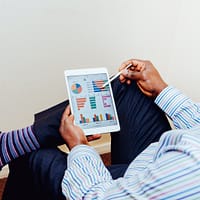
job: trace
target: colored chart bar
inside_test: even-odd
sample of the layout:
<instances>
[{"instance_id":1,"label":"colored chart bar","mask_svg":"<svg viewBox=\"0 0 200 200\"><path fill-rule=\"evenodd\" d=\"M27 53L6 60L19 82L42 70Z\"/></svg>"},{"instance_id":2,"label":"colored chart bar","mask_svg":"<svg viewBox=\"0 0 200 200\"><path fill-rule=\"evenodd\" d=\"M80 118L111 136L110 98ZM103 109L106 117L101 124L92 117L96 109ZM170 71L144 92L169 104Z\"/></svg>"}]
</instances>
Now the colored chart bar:
<instances>
[{"instance_id":1,"label":"colored chart bar","mask_svg":"<svg viewBox=\"0 0 200 200\"><path fill-rule=\"evenodd\" d=\"M104 115L100 114L100 120L103 121L103 116Z\"/></svg>"},{"instance_id":2,"label":"colored chart bar","mask_svg":"<svg viewBox=\"0 0 200 200\"><path fill-rule=\"evenodd\" d=\"M114 117L110 114L106 113L105 116L106 120L114 120Z\"/></svg>"},{"instance_id":3,"label":"colored chart bar","mask_svg":"<svg viewBox=\"0 0 200 200\"><path fill-rule=\"evenodd\" d=\"M108 87L102 88L102 85L107 81L105 80L95 80L97 81L92 81L93 91L96 92L107 91L108 89Z\"/></svg>"},{"instance_id":4,"label":"colored chart bar","mask_svg":"<svg viewBox=\"0 0 200 200\"><path fill-rule=\"evenodd\" d=\"M86 100L86 98L76 98L77 106L78 110L81 110L79 109L84 108Z\"/></svg>"},{"instance_id":5,"label":"colored chart bar","mask_svg":"<svg viewBox=\"0 0 200 200\"><path fill-rule=\"evenodd\" d=\"M102 114L98 115L94 114L93 121L94 122L99 121L103 121L104 119L103 120L103 115Z\"/></svg>"},{"instance_id":6,"label":"colored chart bar","mask_svg":"<svg viewBox=\"0 0 200 200\"><path fill-rule=\"evenodd\" d=\"M85 118L82 113L81 115L80 113L80 123L89 123L90 122L89 118Z\"/></svg>"},{"instance_id":7,"label":"colored chart bar","mask_svg":"<svg viewBox=\"0 0 200 200\"><path fill-rule=\"evenodd\" d=\"M96 109L96 100L94 95L93 97L89 97L90 105L91 109Z\"/></svg>"},{"instance_id":8,"label":"colored chart bar","mask_svg":"<svg viewBox=\"0 0 200 200\"><path fill-rule=\"evenodd\" d=\"M95 122L106 120L114 120L114 118L111 114L105 113L105 119L104 119L102 114L96 115L95 113L93 116L92 121ZM83 114L80 114L80 122L81 124L85 123L89 123L90 121L90 119L83 116Z\"/></svg>"}]
</instances>

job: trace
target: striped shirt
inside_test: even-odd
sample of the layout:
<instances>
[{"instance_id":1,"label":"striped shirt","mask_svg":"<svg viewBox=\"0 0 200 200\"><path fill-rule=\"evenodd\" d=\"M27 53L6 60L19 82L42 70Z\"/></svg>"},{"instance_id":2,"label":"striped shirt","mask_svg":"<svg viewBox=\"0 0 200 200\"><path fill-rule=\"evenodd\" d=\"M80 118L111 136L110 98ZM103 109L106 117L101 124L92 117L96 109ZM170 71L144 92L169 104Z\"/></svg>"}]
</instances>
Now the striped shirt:
<instances>
[{"instance_id":1,"label":"striped shirt","mask_svg":"<svg viewBox=\"0 0 200 200\"><path fill-rule=\"evenodd\" d=\"M132 161L123 177L113 180L109 172L104 165L99 155L92 147L84 145L79 145L73 148L68 157L68 167L63 178L62 183L63 194L69 199L79 200L82 199L114 200L121 199L125 200L134 199L165 199L200 199L200 105L194 102L172 86L167 86L154 101L172 120L176 129L165 132L157 143L153 143L148 147Z\"/></svg>"},{"instance_id":2,"label":"striped shirt","mask_svg":"<svg viewBox=\"0 0 200 200\"><path fill-rule=\"evenodd\" d=\"M11 132L4 132L0 133L0 169L6 164L10 162L12 160L26 153L30 152L39 148L40 146L32 130L32 126L28 126L28 127L22 129L10 131Z\"/></svg>"}]
</instances>

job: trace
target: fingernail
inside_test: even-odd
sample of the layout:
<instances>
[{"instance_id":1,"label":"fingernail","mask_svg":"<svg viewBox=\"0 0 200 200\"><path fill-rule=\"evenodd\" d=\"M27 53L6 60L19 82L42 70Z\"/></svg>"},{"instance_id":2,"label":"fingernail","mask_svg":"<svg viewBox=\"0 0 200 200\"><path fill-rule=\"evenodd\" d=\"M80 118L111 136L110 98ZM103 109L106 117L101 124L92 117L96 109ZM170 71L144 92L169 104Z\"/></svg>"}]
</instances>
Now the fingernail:
<instances>
[{"instance_id":1,"label":"fingernail","mask_svg":"<svg viewBox=\"0 0 200 200\"><path fill-rule=\"evenodd\" d=\"M129 71L128 69L123 69L123 73L124 75L128 75Z\"/></svg>"}]
</instances>

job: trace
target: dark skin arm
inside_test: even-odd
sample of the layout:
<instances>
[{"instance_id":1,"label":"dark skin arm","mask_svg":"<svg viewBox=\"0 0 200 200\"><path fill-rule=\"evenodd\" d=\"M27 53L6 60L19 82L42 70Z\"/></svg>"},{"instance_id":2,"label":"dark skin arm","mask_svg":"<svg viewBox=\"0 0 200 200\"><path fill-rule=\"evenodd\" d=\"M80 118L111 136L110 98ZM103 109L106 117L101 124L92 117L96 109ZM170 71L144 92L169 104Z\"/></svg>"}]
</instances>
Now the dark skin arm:
<instances>
[{"instance_id":1,"label":"dark skin arm","mask_svg":"<svg viewBox=\"0 0 200 200\"><path fill-rule=\"evenodd\" d=\"M131 84L131 80L135 80L141 91L146 95L150 97L155 97L160 94L161 91L168 86L163 80L159 73L150 61L134 59L131 59L123 63L119 69L120 71L123 70L121 75L120 76L120 81L123 83ZM129 70L125 70L126 66L130 65L128 64L132 64L132 66Z\"/></svg>"}]
</instances>

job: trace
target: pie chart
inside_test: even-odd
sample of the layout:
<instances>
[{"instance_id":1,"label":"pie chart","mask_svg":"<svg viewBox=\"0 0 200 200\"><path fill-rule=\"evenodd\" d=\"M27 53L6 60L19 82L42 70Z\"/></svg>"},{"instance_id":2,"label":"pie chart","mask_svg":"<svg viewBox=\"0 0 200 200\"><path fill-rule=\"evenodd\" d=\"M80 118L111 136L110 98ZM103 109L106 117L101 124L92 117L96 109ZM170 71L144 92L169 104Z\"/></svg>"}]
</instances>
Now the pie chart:
<instances>
[{"instance_id":1,"label":"pie chart","mask_svg":"<svg viewBox=\"0 0 200 200\"><path fill-rule=\"evenodd\" d=\"M76 94L77 94L81 93L82 89L81 85L77 83L76 83L72 85L71 88L72 92Z\"/></svg>"}]
</instances>

